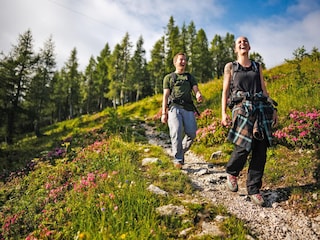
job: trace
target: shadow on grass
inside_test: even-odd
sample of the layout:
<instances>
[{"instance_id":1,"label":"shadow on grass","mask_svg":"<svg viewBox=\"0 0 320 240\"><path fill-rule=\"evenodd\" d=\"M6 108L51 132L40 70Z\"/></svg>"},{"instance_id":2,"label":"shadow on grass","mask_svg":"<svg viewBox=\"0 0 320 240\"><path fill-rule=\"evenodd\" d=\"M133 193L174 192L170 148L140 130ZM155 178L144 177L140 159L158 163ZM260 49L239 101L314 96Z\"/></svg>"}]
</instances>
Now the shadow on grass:
<instances>
[{"instance_id":1,"label":"shadow on grass","mask_svg":"<svg viewBox=\"0 0 320 240\"><path fill-rule=\"evenodd\" d=\"M52 150L60 146L62 139L65 135L65 133L57 132L49 135L46 135L32 139L26 144L19 144L6 147L8 148L1 149L0 154L0 181L4 182L8 181L14 177L27 175L34 168L35 164L32 160L35 158L39 158L43 152Z\"/></svg>"},{"instance_id":2,"label":"shadow on grass","mask_svg":"<svg viewBox=\"0 0 320 240\"><path fill-rule=\"evenodd\" d=\"M316 215L320 213L320 200L318 196L320 189L320 185L318 182L313 184L308 184L300 186L294 186L261 191L266 202L265 207L275 207L274 203L284 204L289 208L298 210L308 214L312 213Z\"/></svg>"}]
</instances>

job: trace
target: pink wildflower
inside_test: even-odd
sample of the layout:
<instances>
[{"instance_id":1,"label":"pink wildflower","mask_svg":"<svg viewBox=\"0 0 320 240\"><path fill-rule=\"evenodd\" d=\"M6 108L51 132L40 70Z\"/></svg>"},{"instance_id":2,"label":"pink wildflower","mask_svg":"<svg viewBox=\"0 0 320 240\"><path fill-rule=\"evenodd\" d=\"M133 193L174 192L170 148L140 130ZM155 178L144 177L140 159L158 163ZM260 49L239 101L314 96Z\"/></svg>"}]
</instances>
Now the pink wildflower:
<instances>
[{"instance_id":1,"label":"pink wildflower","mask_svg":"<svg viewBox=\"0 0 320 240\"><path fill-rule=\"evenodd\" d=\"M306 136L308 133L308 131L304 131L300 133L299 136L302 137Z\"/></svg>"},{"instance_id":2,"label":"pink wildflower","mask_svg":"<svg viewBox=\"0 0 320 240\"><path fill-rule=\"evenodd\" d=\"M101 179L106 179L108 177L108 173L104 173L100 174Z\"/></svg>"},{"instance_id":3,"label":"pink wildflower","mask_svg":"<svg viewBox=\"0 0 320 240\"><path fill-rule=\"evenodd\" d=\"M46 183L45 185L45 189L49 190L49 188L50 190L52 186L51 183Z\"/></svg>"},{"instance_id":4,"label":"pink wildflower","mask_svg":"<svg viewBox=\"0 0 320 240\"><path fill-rule=\"evenodd\" d=\"M92 173L88 173L87 178L87 179L89 182L93 182L95 179L95 175Z\"/></svg>"}]
</instances>

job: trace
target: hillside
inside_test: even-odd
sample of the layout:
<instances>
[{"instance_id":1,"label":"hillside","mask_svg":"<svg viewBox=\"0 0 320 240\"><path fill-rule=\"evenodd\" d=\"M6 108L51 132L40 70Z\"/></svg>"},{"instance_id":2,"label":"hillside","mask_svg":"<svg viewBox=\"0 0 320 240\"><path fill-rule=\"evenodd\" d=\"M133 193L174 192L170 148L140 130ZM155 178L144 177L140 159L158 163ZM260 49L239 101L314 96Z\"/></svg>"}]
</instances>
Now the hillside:
<instances>
[{"instance_id":1,"label":"hillside","mask_svg":"<svg viewBox=\"0 0 320 240\"><path fill-rule=\"evenodd\" d=\"M189 235L196 234L201 227L197 221L189 221L201 214L209 212L208 218L213 219L217 216L223 216L223 220L219 226L223 233L221 239L245 239L248 234L252 236L258 235L225 208L207 201L199 203L187 202L182 199L200 195L202 190L196 189L187 175L173 168L169 156L161 146L149 144L142 124L147 124L157 130L157 134L167 133L167 127L160 123L158 114L161 106L161 96L157 95L117 109L106 109L100 113L84 116L56 124L41 130L44 136L40 138L35 137L33 133L22 137L14 146L1 146L0 219L1 230L0 239L71 239L102 239L107 236L111 239L176 239L182 230L191 228ZM280 190L284 196L277 202L280 208L300 213L319 222L320 196L320 170L319 137L320 102L318 94L320 89L320 62L306 58L298 63L288 63L264 72L269 93L279 104L280 125L276 130L277 145L269 150L263 189ZM232 146L225 141L226 129L219 127L220 113L220 98L222 86L222 79L216 79L199 86L206 100L198 106L202 114L198 119L199 130L203 132L191 150L207 163L223 167L227 160ZM154 209L165 204L183 205L188 211L188 216L160 216ZM147 186L151 183L169 192L169 197L156 196L146 191ZM150 166L142 166L142 160L148 157L162 160ZM212 153L221 151L221 156L212 159ZM209 125L216 125L215 131L207 131ZM169 141L164 134L164 140Z\"/></svg>"}]
</instances>

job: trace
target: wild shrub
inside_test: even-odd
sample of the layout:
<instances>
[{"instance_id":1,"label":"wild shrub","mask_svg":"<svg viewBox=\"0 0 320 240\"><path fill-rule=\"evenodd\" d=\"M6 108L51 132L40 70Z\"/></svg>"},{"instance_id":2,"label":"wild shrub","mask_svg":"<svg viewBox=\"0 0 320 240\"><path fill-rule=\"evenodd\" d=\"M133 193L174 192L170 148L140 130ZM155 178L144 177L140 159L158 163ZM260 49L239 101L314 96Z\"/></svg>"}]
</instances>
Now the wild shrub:
<instances>
[{"instance_id":1,"label":"wild shrub","mask_svg":"<svg viewBox=\"0 0 320 240\"><path fill-rule=\"evenodd\" d=\"M221 120L222 119L216 117L214 114L213 110L209 109L205 109L201 114L198 119L198 127L196 141L200 144L204 144L207 146L213 146L217 144L221 144L226 142L227 135L230 128L222 126L220 122Z\"/></svg>"},{"instance_id":2,"label":"wild shrub","mask_svg":"<svg viewBox=\"0 0 320 240\"><path fill-rule=\"evenodd\" d=\"M313 110L303 112L295 110L290 111L286 120L285 124L283 128L277 130L274 134L276 143L281 144L290 148L316 149L319 147L320 137L320 110L312 109Z\"/></svg>"}]
</instances>

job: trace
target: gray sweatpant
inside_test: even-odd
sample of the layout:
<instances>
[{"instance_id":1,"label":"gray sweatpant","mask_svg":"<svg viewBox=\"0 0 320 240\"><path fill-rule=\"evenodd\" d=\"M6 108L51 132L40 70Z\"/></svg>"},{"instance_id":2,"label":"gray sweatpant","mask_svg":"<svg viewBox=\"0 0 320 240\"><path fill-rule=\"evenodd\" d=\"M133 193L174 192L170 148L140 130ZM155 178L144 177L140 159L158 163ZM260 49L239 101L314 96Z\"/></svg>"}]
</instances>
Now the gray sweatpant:
<instances>
[{"instance_id":1,"label":"gray sweatpant","mask_svg":"<svg viewBox=\"0 0 320 240\"><path fill-rule=\"evenodd\" d=\"M189 150L196 136L197 126L196 119L193 111L188 111L180 107L176 106L172 106L168 113L168 124L169 128L172 147L172 153L174 157L174 161L177 162L184 163L184 156L185 152Z\"/></svg>"}]
</instances>

